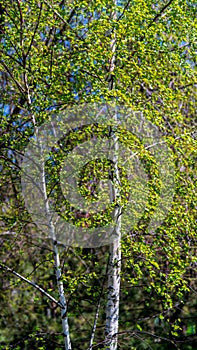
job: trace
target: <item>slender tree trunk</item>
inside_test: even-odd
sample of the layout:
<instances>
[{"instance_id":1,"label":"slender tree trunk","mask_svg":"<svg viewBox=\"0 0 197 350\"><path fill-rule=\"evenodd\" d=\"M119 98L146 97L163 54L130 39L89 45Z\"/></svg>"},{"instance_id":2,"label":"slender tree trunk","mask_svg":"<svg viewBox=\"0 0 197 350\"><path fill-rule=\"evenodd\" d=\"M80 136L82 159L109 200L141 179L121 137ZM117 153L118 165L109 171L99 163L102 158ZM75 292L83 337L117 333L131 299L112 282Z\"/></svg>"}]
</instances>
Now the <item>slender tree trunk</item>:
<instances>
[{"instance_id":1,"label":"slender tree trunk","mask_svg":"<svg viewBox=\"0 0 197 350\"><path fill-rule=\"evenodd\" d=\"M48 223L50 232L50 237L52 241L53 250L54 254L54 262L56 278L58 289L60 302L62 306L61 310L62 326L63 333L64 339L65 350L71 350L71 345L69 329L68 323L67 312L67 304L66 299L64 293L64 288L62 278L62 274L61 269L59 252L58 248L56 235L54 226L52 221L47 195L45 177L45 172L44 165L43 163L42 173L43 177L43 181L42 186L45 203L45 207L46 213L48 219Z\"/></svg>"},{"instance_id":2,"label":"slender tree trunk","mask_svg":"<svg viewBox=\"0 0 197 350\"><path fill-rule=\"evenodd\" d=\"M106 312L105 340L106 345L108 350L117 350L118 337L119 313L119 306L120 284L121 262L121 207L118 202L119 194L119 177L118 162L118 158L115 154L113 161L114 161L114 177L113 182L110 187L111 187L111 201L116 201L116 208L114 212L114 220L115 224L114 231L114 241L110 244L109 251L109 256L108 279L108 292ZM118 141L115 135L110 136L114 142L114 147L117 152L118 149Z\"/></svg>"},{"instance_id":3,"label":"slender tree trunk","mask_svg":"<svg viewBox=\"0 0 197 350\"><path fill-rule=\"evenodd\" d=\"M61 280L62 275L61 271L60 260L55 230L53 224L48 201L46 188L45 177L45 173L44 160L43 158L42 169L42 191L45 202L45 211L48 221L48 225L50 232L50 236L52 241L54 256L54 263L55 267L57 284L59 293L59 303L61 306L61 311L62 325L64 340L65 350L71 350L71 343L70 339L68 323L67 314L67 306L62 279ZM22 55L23 75L23 86L15 79L10 69L4 64L6 70L9 74L11 78L17 86L20 92L25 96L29 106L30 111L32 104L30 90L28 82L27 71L27 57L25 53L24 42L24 21L20 3L20 1L16 0L20 15L20 43ZM41 156L41 158L44 154L42 150L42 144L39 139L38 130L34 114L32 112L32 120L34 125L34 129L38 144ZM47 296L47 293L40 287L28 280L21 277L21 278L38 289ZM17 275L17 273L7 267L6 269L11 272ZM0 8L0 12L2 12L2 8Z\"/></svg>"},{"instance_id":4,"label":"slender tree trunk","mask_svg":"<svg viewBox=\"0 0 197 350\"><path fill-rule=\"evenodd\" d=\"M120 184L120 181L118 165L118 139L114 132L112 127L110 138L112 142L112 152L114 153L113 160L113 164L114 168L112 181L110 185L110 196L111 202L116 201L116 207L114 213L114 220L115 224L114 231L114 241L110 244L109 253L108 283L108 292L106 312L105 339L106 350L117 350L118 342L119 314L120 283L121 263L121 208L119 200L120 194L119 188ZM111 75L110 79L109 88L110 90L114 89L113 73L115 68L116 35L114 32L111 43L112 57L110 64L110 71ZM114 20L116 18L116 9L112 15ZM116 111L114 117L117 122L117 115ZM114 6L116 6L116 1L114 1Z\"/></svg>"},{"instance_id":5,"label":"slender tree trunk","mask_svg":"<svg viewBox=\"0 0 197 350\"><path fill-rule=\"evenodd\" d=\"M54 264L57 284L58 288L60 304L61 304L61 312L62 326L64 341L65 350L71 350L71 345L69 329L68 323L67 312L67 304L66 299L64 293L64 288L62 278L62 274L61 269L59 252L57 242L56 234L51 215L47 193L45 177L45 165L43 153L42 144L39 139L38 129L34 115L32 115L33 125L34 123L34 128L41 156L43 157L42 166L42 191L44 199L45 205L45 212L47 217L47 221L48 225L53 248L54 256ZM28 97L28 102L31 107L31 99L27 82L27 77L25 77L26 88Z\"/></svg>"}]
</instances>

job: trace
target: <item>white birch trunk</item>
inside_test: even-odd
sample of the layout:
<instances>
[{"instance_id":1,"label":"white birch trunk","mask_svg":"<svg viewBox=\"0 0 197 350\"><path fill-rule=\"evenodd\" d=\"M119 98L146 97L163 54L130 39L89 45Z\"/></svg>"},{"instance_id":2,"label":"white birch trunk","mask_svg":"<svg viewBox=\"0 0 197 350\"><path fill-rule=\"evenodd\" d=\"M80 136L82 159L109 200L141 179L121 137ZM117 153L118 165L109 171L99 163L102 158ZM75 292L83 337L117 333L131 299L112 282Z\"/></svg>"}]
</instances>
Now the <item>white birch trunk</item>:
<instances>
[{"instance_id":1,"label":"white birch trunk","mask_svg":"<svg viewBox=\"0 0 197 350\"><path fill-rule=\"evenodd\" d=\"M52 220L47 195L45 177L45 173L44 164L42 164L42 187L45 203L45 207L50 233L50 237L52 241L54 256L54 263L57 283L59 295L59 299L62 306L61 311L62 327L64 339L65 350L71 350L71 345L69 329L68 323L67 312L67 304L66 299L64 293L64 288L62 279L62 275L60 263L60 259L55 230Z\"/></svg>"},{"instance_id":2,"label":"white birch trunk","mask_svg":"<svg viewBox=\"0 0 197 350\"><path fill-rule=\"evenodd\" d=\"M117 350L118 342L119 314L120 283L121 263L121 208L119 202L119 190L120 182L118 164L118 139L112 130L111 134L112 146L112 151L114 154L113 161L114 165L114 176L113 181L110 185L110 192L111 202L115 201L117 204L116 208L114 212L114 219L115 225L114 230L114 234L116 238L113 243L110 244L109 253L108 281L108 291L106 311L105 339L106 350ZM116 35L114 32L114 36L111 43L112 57L110 64L110 72L113 73L115 68L115 61L116 39ZM109 85L109 89L113 89L113 78ZM113 14L113 19L116 19L116 10ZM117 113L115 113L114 117L117 122ZM116 6L116 1L114 1L114 5Z\"/></svg>"},{"instance_id":3,"label":"white birch trunk","mask_svg":"<svg viewBox=\"0 0 197 350\"><path fill-rule=\"evenodd\" d=\"M54 256L54 264L59 295L59 298L61 306L61 312L62 326L64 341L65 350L72 350L71 345L69 329L68 323L67 312L67 304L66 299L64 293L64 288L62 279L62 275L60 263L60 259L59 252L57 244L57 240L54 226L52 221L52 217L50 211L49 203L48 199L45 178L45 169L44 158L42 164L42 191L44 199L45 205L45 211L47 218L48 225L53 248ZM38 146L40 150L41 156L43 156L42 144L39 140L38 129L34 115L32 117L35 133L37 138ZM31 99L27 82L27 78L25 74L25 82L28 98L29 105L31 105Z\"/></svg>"},{"instance_id":4,"label":"white birch trunk","mask_svg":"<svg viewBox=\"0 0 197 350\"><path fill-rule=\"evenodd\" d=\"M117 204L114 214L114 219L115 223L114 232L115 238L114 242L110 244L109 253L108 281L108 291L106 313L105 339L106 350L117 350L118 338L119 316L120 275L121 271L121 208L118 204L119 190L119 177L118 162L118 158L115 154L114 161L114 179L111 185L111 200L115 200ZM111 139L114 140L114 147L117 152L118 146L118 141L114 134Z\"/></svg>"},{"instance_id":5,"label":"white birch trunk","mask_svg":"<svg viewBox=\"0 0 197 350\"><path fill-rule=\"evenodd\" d=\"M67 305L64 293L63 283L61 279L61 271L59 253L57 243L56 236L50 212L46 189L45 176L44 160L43 158L42 171L42 190L45 201L45 209L46 215L48 219L48 224L53 247L56 276L58 288L61 307L62 326L64 338L65 350L71 350L71 345L69 333L68 320L66 314L67 309ZM23 34L24 30L23 26L24 22L20 5L20 1L16 0L20 15L20 44L22 53L23 63L22 61L23 67L23 74L24 88L17 81L12 75L11 70L7 69L11 77L15 82L21 91L26 94L28 103L30 110L32 104L29 86L28 84L26 64L26 57L25 53L24 44ZM39 141L38 132L38 128L36 124L35 116L32 114L32 119L34 126L35 133L37 138L38 146L40 150L41 156L43 155L41 142ZM43 293L46 295L48 294L41 288L35 284L31 283L32 282L28 280L21 277L20 278L33 285ZM17 275L17 273L7 267L7 270Z\"/></svg>"}]
</instances>

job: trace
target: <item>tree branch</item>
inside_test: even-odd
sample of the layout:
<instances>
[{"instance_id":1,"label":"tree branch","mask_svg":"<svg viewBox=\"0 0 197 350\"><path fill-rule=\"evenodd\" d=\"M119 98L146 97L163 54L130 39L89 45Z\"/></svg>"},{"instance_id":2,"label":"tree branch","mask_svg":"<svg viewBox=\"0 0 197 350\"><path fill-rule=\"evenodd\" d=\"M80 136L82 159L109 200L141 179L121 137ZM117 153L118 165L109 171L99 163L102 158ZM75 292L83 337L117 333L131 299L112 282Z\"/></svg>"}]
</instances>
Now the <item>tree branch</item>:
<instances>
[{"instance_id":1,"label":"tree branch","mask_svg":"<svg viewBox=\"0 0 197 350\"><path fill-rule=\"evenodd\" d=\"M34 29L34 33L33 33L29 47L25 55L25 58L27 58L32 46L33 42L34 39L39 25L41 16L43 3L42 2L40 6L39 10L40 9L37 22L35 27Z\"/></svg>"},{"instance_id":2,"label":"tree branch","mask_svg":"<svg viewBox=\"0 0 197 350\"><path fill-rule=\"evenodd\" d=\"M10 268L6 265L0 262L0 268L11 273L19 278L23 281L27 283L33 287L38 290L49 299L55 303L58 306L62 309L63 308L64 308L62 304L59 302L53 297L48 293L41 287L34 282L31 281L20 274L16 272L16 271L11 268Z\"/></svg>"},{"instance_id":3,"label":"tree branch","mask_svg":"<svg viewBox=\"0 0 197 350\"><path fill-rule=\"evenodd\" d=\"M174 0L169 0L169 2L164 6L163 7L159 12L160 13L157 13L155 17L154 17L152 21L149 25L148 28L150 28L154 22L156 22L159 17L161 17L161 16L164 12L171 4L173 1Z\"/></svg>"},{"instance_id":4,"label":"tree branch","mask_svg":"<svg viewBox=\"0 0 197 350\"><path fill-rule=\"evenodd\" d=\"M24 92L25 92L22 86L15 78L8 66L2 61L0 61L0 62L6 70L8 74L9 74L11 78L17 86L24 96Z\"/></svg>"}]
</instances>

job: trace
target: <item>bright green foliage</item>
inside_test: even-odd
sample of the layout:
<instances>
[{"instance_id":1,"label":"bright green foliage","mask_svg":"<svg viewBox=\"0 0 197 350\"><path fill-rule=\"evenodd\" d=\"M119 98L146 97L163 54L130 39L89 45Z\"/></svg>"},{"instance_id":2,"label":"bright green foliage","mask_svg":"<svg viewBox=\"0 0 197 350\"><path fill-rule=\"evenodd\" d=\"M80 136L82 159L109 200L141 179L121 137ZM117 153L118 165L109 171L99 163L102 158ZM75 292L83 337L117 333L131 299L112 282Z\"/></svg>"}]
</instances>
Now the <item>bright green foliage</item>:
<instances>
[{"instance_id":1,"label":"bright green foliage","mask_svg":"<svg viewBox=\"0 0 197 350\"><path fill-rule=\"evenodd\" d=\"M21 194L20 175L21 158L34 131L32 115L39 126L48 119L49 114L63 113L64 109L83 103L116 101L120 105L126 105L135 112L139 111L159 129L173 154L175 167L175 193L171 208L164 221L152 235L148 232L147 227L160 193L161 185L158 174L159 170L152 154L130 133L120 128L118 134L120 142L126 146L137 149L141 161L149 175L149 201L142 220L122 237L122 270L119 344L121 349L175 349L175 343L180 350L188 350L196 347L196 295L196 211L197 207L196 184L196 164L197 156L196 133L197 120L196 113L196 38L197 26L195 2L183 0L165 1L120 1L115 9L114 1L101 0L87 1L76 1L0 0L0 65L1 69L0 114L1 121L0 130L0 226L1 260L21 274L34 280L58 299L53 268L53 255L48 237L36 227L26 209ZM0 331L0 349L62 349L60 310L37 291L2 271L0 288L1 304ZM73 349L83 349L88 348L97 302L102 299L95 340L98 350L104 338L106 270L108 247L93 249L69 248L61 245L63 277L68 304L68 311ZM47 190L59 181L59 174L66 152L94 135L102 138L107 136L108 130L99 124L66 134L60 151L53 155L57 166L51 167L50 161L46 162L46 168L51 177ZM80 192L84 197L93 202L99 195L98 186L94 188L94 196L88 186L92 176L99 180L107 180L112 167L110 162L100 160L96 163L90 162L87 168L81 169ZM100 215L77 220L70 208L70 203L64 202L66 219L71 219L80 226L86 225L95 226L99 223L103 225L110 220L113 205ZM127 204L130 184L124 171L120 166L121 180L121 198L123 206ZM109 70L112 57L111 42L114 32L116 37L115 67L112 74ZM63 197L54 186L56 191L57 211ZM112 15L113 11L117 11L117 20Z\"/></svg>"}]
</instances>

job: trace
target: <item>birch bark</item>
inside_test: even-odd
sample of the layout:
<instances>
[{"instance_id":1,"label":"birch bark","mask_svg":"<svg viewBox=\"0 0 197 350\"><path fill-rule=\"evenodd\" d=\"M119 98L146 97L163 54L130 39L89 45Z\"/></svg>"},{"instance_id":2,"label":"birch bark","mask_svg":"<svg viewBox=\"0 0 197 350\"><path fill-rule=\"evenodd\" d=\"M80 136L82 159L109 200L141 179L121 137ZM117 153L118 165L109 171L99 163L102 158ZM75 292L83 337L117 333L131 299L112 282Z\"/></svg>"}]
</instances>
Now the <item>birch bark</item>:
<instances>
[{"instance_id":1,"label":"birch bark","mask_svg":"<svg viewBox=\"0 0 197 350\"><path fill-rule=\"evenodd\" d=\"M114 232L115 240L110 244L109 251L108 283L107 291L108 295L107 300L106 314L105 337L105 344L107 350L117 350L118 342L119 313L120 287L121 259L121 217L120 194L119 188L120 186L120 179L118 165L118 139L112 127L110 135L112 145L113 159L113 164L114 168L112 180L110 184L110 198L111 202L115 201L116 205L114 212L114 220L115 224L114 228ZM112 58L110 64L110 69L111 77L109 85L110 90L114 89L113 75L115 68L116 35L116 33L113 33L113 37L111 43ZM116 8L112 15L112 19L116 21ZM117 123L117 112L115 112L114 118ZM114 6L116 6L116 0L114 2Z\"/></svg>"},{"instance_id":2,"label":"birch bark","mask_svg":"<svg viewBox=\"0 0 197 350\"><path fill-rule=\"evenodd\" d=\"M62 278L62 274L60 262L60 257L58 248L56 235L55 228L53 224L52 217L50 212L49 201L47 195L46 183L45 176L45 169L44 154L42 144L39 139L38 128L36 124L35 116L32 115L33 124L38 146L42 159L41 167L42 169L41 189L43 194L45 206L45 211L47 219L48 226L54 254L54 263L57 285L59 294L59 298L61 306L61 312L62 326L64 341L65 350L71 350L71 343L69 329L67 314L67 304L64 292L64 288ZM24 76L24 80L28 99L28 103L31 108L31 99L26 73Z\"/></svg>"},{"instance_id":3,"label":"birch bark","mask_svg":"<svg viewBox=\"0 0 197 350\"><path fill-rule=\"evenodd\" d=\"M54 256L54 261L56 277L59 295L59 300L58 302L54 299L46 292L40 287L36 284L28 280L13 270L8 267L6 267L1 264L1 268L3 268L17 276L26 282L30 284L44 294L51 300L55 301L61 308L61 316L65 350L71 350L71 345L68 322L67 313L67 306L66 299L64 293L64 288L62 279L62 275L60 263L60 259L55 230L52 220L46 188L45 175L45 166L44 154L41 141L39 140L38 129L36 122L35 116L32 111L32 121L34 126L34 130L37 141L37 145L41 155L42 159L42 172L41 189L43 194L45 205L45 211L48 221L48 225L53 248ZM30 88L28 82L28 78L27 74L28 70L27 65L27 59L28 55L25 51L24 40L24 21L23 14L20 0L15 0L20 14L19 18L20 28L20 45L22 58L23 74L23 86L15 79L10 69L5 65L4 66L11 78L17 86L19 90L23 94L27 101L30 112L32 109L32 98L30 92ZM42 9L42 4L40 8L40 14ZM30 44L29 51L31 47Z\"/></svg>"}]
</instances>

